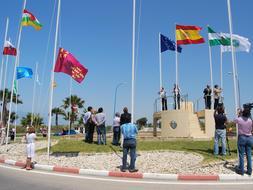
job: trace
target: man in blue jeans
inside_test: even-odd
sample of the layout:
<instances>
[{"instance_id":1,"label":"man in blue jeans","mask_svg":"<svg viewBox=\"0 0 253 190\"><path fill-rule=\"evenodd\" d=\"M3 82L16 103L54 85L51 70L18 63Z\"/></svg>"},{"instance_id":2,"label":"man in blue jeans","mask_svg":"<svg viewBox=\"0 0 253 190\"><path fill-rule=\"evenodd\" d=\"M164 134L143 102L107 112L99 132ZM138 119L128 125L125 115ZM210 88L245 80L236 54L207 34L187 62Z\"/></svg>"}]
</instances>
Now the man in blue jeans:
<instances>
[{"instance_id":1,"label":"man in blue jeans","mask_svg":"<svg viewBox=\"0 0 253 190\"><path fill-rule=\"evenodd\" d=\"M224 108L222 104L219 104L217 108L214 113L215 127L214 145L214 155L218 155L219 154L219 150L218 146L219 142L219 139L221 139L222 145L222 155L225 156L226 154L226 128L227 118L224 113Z\"/></svg>"},{"instance_id":2,"label":"man in blue jeans","mask_svg":"<svg viewBox=\"0 0 253 190\"><path fill-rule=\"evenodd\" d=\"M126 172L127 168L127 156L130 149L130 161L129 172L136 172L139 170L135 168L136 154L136 135L138 134L138 130L135 124L129 123L131 122L131 118L128 118L126 123L121 126L121 132L123 136L123 157L122 162L123 162L121 170L122 172Z\"/></svg>"}]
</instances>

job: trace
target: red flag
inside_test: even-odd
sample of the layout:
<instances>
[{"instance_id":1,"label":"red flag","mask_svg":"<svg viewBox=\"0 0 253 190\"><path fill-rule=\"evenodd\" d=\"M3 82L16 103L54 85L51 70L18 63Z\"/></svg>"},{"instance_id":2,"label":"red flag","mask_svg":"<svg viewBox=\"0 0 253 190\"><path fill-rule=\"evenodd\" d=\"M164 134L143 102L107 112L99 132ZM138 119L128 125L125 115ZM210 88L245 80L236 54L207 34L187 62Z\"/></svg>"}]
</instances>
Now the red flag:
<instances>
[{"instance_id":1,"label":"red flag","mask_svg":"<svg viewBox=\"0 0 253 190\"><path fill-rule=\"evenodd\" d=\"M17 54L16 48L10 43L12 42L6 41L4 45L3 55L11 55L16 56Z\"/></svg>"},{"instance_id":2,"label":"red flag","mask_svg":"<svg viewBox=\"0 0 253 190\"><path fill-rule=\"evenodd\" d=\"M84 66L80 64L78 60L70 53L62 48L60 48L59 51L56 63L54 70L54 72L61 72L65 73L69 75L75 80L79 83L81 83L85 77L88 71Z\"/></svg>"}]
</instances>

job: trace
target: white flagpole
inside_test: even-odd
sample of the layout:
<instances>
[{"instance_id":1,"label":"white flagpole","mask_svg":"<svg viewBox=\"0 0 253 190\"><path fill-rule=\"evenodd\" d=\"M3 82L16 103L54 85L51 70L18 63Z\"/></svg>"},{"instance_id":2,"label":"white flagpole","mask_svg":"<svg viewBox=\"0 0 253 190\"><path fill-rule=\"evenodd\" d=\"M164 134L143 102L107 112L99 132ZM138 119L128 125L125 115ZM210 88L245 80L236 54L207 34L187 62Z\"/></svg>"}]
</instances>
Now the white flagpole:
<instances>
[{"instance_id":1,"label":"white flagpole","mask_svg":"<svg viewBox=\"0 0 253 190\"><path fill-rule=\"evenodd\" d=\"M131 102L131 111L132 115L131 119L131 123L134 123L134 98L135 82L135 19L136 13L135 15L136 0L133 0L133 22L132 39L132 85Z\"/></svg>"},{"instance_id":2,"label":"white flagpole","mask_svg":"<svg viewBox=\"0 0 253 190\"><path fill-rule=\"evenodd\" d=\"M176 43L175 49L175 53L176 67L176 88L178 88L178 89L179 90L178 78L178 59L177 44L177 38L176 29L175 32L175 45ZM176 100L175 101L176 107L176 111L178 109L177 94L174 94ZM176 93L176 92L177 91L173 92ZM180 92L178 91L178 93Z\"/></svg>"},{"instance_id":3,"label":"white flagpole","mask_svg":"<svg viewBox=\"0 0 253 190\"><path fill-rule=\"evenodd\" d=\"M237 115L237 109L239 108L238 101L238 95L236 81L236 73L235 56L233 42L233 38L232 21L231 8L230 4L230 0L227 0L228 13L229 19L229 25L231 45L232 59L233 78L234 94L235 110L235 115ZM237 140L238 138L238 125L236 128ZM237 149L238 161L239 161L238 147Z\"/></svg>"},{"instance_id":4,"label":"white flagpole","mask_svg":"<svg viewBox=\"0 0 253 190\"><path fill-rule=\"evenodd\" d=\"M211 109L215 108L214 107L214 92L213 88L214 88L213 82L213 78L212 63L212 56L211 49L210 45L208 45L209 49L209 57L210 71L210 79L212 92L212 96L211 100L212 98Z\"/></svg>"},{"instance_id":5,"label":"white flagpole","mask_svg":"<svg viewBox=\"0 0 253 190\"><path fill-rule=\"evenodd\" d=\"M223 58L222 45L220 45L220 86L222 90L222 99L223 97Z\"/></svg>"},{"instance_id":6,"label":"white flagpole","mask_svg":"<svg viewBox=\"0 0 253 190\"><path fill-rule=\"evenodd\" d=\"M7 16L6 21L6 26L4 38L3 49L5 44L5 43L7 39L8 28L9 24L9 19ZM4 56L2 56L1 68L0 75L0 90L2 87L2 79L3 75L2 77L3 72L4 58ZM3 115L2 117L3 113L4 112L1 112L1 122L2 120ZM2 100L4 100L3 98ZM4 92L4 89L3 90Z\"/></svg>"},{"instance_id":7,"label":"white flagpole","mask_svg":"<svg viewBox=\"0 0 253 190\"><path fill-rule=\"evenodd\" d=\"M232 54L231 53L232 57L232 61L233 77L234 93L235 110L236 115L237 113L237 109L239 108L238 105L238 96L236 81L236 73L235 56L233 43L233 39L232 22L232 18L231 11L230 0L227 0L228 12L229 20L229 24L230 34Z\"/></svg>"},{"instance_id":8,"label":"white flagpole","mask_svg":"<svg viewBox=\"0 0 253 190\"><path fill-rule=\"evenodd\" d=\"M34 103L35 99L36 87L36 80L38 69L38 62L36 62L35 71L34 80L33 89L33 93L32 106L31 121L30 125L32 126L33 125L34 113Z\"/></svg>"},{"instance_id":9,"label":"white flagpole","mask_svg":"<svg viewBox=\"0 0 253 190\"><path fill-rule=\"evenodd\" d=\"M72 78L70 78L70 92L69 105L70 110L69 115L69 130L68 134L70 135L71 125L71 112L72 114L71 104L72 98L71 100L72 88Z\"/></svg>"},{"instance_id":10,"label":"white flagpole","mask_svg":"<svg viewBox=\"0 0 253 190\"><path fill-rule=\"evenodd\" d=\"M238 70L237 61L236 52L234 52L235 59L235 63L236 77L237 86L238 98L238 103L239 107L241 107L241 103L240 99L241 97L240 96L240 92L239 79Z\"/></svg>"},{"instance_id":11,"label":"white flagpole","mask_svg":"<svg viewBox=\"0 0 253 190\"><path fill-rule=\"evenodd\" d=\"M162 81L162 58L161 55L162 57L161 53L162 55L161 50L161 33L159 33L159 67L160 81L160 90L163 86ZM160 100L160 104L161 110L162 112L162 103Z\"/></svg>"},{"instance_id":12,"label":"white flagpole","mask_svg":"<svg viewBox=\"0 0 253 190\"><path fill-rule=\"evenodd\" d=\"M58 7L56 23L55 39L54 48L54 54L52 68L51 74L50 89L49 106L49 110L48 117L49 115L48 122L48 142L47 151L48 159L50 158L50 154L51 136L51 125L52 113L51 115L53 96L53 92L54 74L54 70L56 58L57 48L58 32L59 26L60 8L61 4L61 0L58 0Z\"/></svg>"},{"instance_id":13,"label":"white flagpole","mask_svg":"<svg viewBox=\"0 0 253 190\"><path fill-rule=\"evenodd\" d=\"M214 107L214 92L213 87L214 89L213 80L213 76L212 61L212 53L210 44L208 42L209 52L209 59L210 73L210 79L211 85L210 83L212 91L211 101L212 99L211 105L211 109L215 108Z\"/></svg>"},{"instance_id":14,"label":"white flagpole","mask_svg":"<svg viewBox=\"0 0 253 190\"><path fill-rule=\"evenodd\" d=\"M20 45L22 29L21 21L20 23L18 36L17 49L17 55L15 61L13 76L12 85L11 96L9 108L8 124L7 131L7 137L8 137L9 133L10 121L12 105L13 97L14 82L16 77L16 68L18 64L19 60L20 52ZM22 19L23 11L25 9L26 5L26 0L24 0L23 6L21 14L21 17ZM7 145L8 143L8 138L7 138L6 143ZM16 93L16 97L17 99L17 95Z\"/></svg>"},{"instance_id":15,"label":"white flagpole","mask_svg":"<svg viewBox=\"0 0 253 190\"><path fill-rule=\"evenodd\" d=\"M2 100L1 115L1 121L3 121L3 117L4 105L5 96L6 82L7 72L8 68L8 64L9 56L7 55L5 68L4 77L4 83L2 96Z\"/></svg>"}]
</instances>

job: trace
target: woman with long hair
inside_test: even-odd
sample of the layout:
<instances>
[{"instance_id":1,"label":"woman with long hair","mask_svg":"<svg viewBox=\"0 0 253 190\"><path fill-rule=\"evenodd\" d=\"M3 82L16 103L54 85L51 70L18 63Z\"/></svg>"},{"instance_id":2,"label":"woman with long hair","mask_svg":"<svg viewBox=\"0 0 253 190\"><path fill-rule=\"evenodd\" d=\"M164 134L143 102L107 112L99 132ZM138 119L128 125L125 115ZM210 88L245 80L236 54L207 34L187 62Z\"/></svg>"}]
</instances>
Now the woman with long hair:
<instances>
[{"instance_id":1,"label":"woman with long hair","mask_svg":"<svg viewBox=\"0 0 253 190\"><path fill-rule=\"evenodd\" d=\"M238 139L237 143L239 154L239 165L236 169L236 173L242 175L244 175L244 155L246 152L247 164L247 174L250 175L252 174L252 167L251 150L253 145L252 128L252 121L251 117L250 108L246 107L245 106L242 112L239 108L238 112L238 116L234 121L237 125L238 123Z\"/></svg>"}]
</instances>

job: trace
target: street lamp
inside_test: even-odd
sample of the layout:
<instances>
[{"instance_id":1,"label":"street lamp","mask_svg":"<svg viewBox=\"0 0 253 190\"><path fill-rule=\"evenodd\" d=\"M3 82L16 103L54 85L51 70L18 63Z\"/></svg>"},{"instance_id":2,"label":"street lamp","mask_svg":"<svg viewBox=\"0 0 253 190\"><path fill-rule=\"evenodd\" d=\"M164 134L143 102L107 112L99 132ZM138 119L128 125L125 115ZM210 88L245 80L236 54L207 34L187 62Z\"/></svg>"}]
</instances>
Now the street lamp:
<instances>
[{"instance_id":1,"label":"street lamp","mask_svg":"<svg viewBox=\"0 0 253 190\"><path fill-rule=\"evenodd\" d=\"M120 83L116 86L114 100L114 112L112 113L114 113L113 117L114 117L116 110L116 106L117 92L118 88L123 85L127 83L123 82L121 83Z\"/></svg>"},{"instance_id":2,"label":"street lamp","mask_svg":"<svg viewBox=\"0 0 253 190\"><path fill-rule=\"evenodd\" d=\"M241 103L240 98L241 100L240 96L241 98L240 93L240 86L238 74L235 75L237 81L238 95L238 99L239 107L241 107ZM229 75L233 75L233 72L228 72Z\"/></svg>"}]
</instances>

